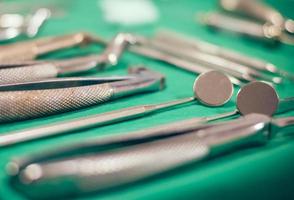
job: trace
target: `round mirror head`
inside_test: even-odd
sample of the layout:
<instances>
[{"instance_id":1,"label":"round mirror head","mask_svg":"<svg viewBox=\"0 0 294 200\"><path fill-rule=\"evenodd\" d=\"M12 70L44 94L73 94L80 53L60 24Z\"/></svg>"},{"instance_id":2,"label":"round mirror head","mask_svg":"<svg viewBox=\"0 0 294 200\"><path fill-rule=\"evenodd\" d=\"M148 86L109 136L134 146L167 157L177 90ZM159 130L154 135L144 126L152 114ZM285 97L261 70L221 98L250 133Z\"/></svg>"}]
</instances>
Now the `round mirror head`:
<instances>
[{"instance_id":1,"label":"round mirror head","mask_svg":"<svg viewBox=\"0 0 294 200\"><path fill-rule=\"evenodd\" d=\"M224 73L217 71L208 71L210 72L203 73L199 75L195 81L194 86L193 88L195 97L202 103L209 106L219 106L223 105L230 100L231 97L233 93L233 86L230 80Z\"/></svg>"},{"instance_id":2,"label":"round mirror head","mask_svg":"<svg viewBox=\"0 0 294 200\"><path fill-rule=\"evenodd\" d=\"M276 111L278 107L279 101L278 95L277 94L274 88L268 84L264 82L251 82L240 89L237 96L237 107L239 111L242 115L246 115L251 113L255 113L264 114L270 116L272 116Z\"/></svg>"}]
</instances>

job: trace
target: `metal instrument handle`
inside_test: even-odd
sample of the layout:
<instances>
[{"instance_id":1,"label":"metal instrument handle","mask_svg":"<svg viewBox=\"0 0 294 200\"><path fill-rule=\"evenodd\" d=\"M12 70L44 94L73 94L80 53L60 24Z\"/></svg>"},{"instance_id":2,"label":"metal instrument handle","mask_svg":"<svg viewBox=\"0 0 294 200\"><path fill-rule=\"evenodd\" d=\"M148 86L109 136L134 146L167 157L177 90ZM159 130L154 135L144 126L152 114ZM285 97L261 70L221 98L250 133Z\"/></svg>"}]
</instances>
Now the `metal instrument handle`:
<instances>
[{"instance_id":1,"label":"metal instrument handle","mask_svg":"<svg viewBox=\"0 0 294 200\"><path fill-rule=\"evenodd\" d=\"M156 72L152 72L143 67L136 67L129 69L131 70L130 74L137 74L131 78L122 77L120 81L112 81L111 77L108 81L105 79L106 83L101 83L102 79L88 78L68 78L34 82L23 83L0 86L0 122L5 122L17 120L21 120L44 116L77 109L84 107L93 105L107 101L110 99L122 97L140 93L158 91L164 87L164 77ZM115 80L119 80L118 76Z\"/></svg>"},{"instance_id":2,"label":"metal instrument handle","mask_svg":"<svg viewBox=\"0 0 294 200\"><path fill-rule=\"evenodd\" d=\"M33 81L50 78L53 78L57 76L58 72L56 66L50 63L48 63L44 62L44 63L20 66L13 67L13 66L5 68L1 68L0 66L0 84L9 84L22 82Z\"/></svg>"},{"instance_id":3,"label":"metal instrument handle","mask_svg":"<svg viewBox=\"0 0 294 200\"><path fill-rule=\"evenodd\" d=\"M103 190L117 186L146 178L189 163L201 160L205 158L223 153L246 144L257 143L267 141L267 135L263 133L268 127L269 118L265 116L249 118L236 119L236 123L231 123L209 128L202 131L198 131L168 138L140 144L104 152L73 157L61 160L55 160L47 162L33 163L21 169L18 175L21 185L25 191L34 192L38 193L47 190L40 190L40 186L47 187L53 186L55 193L52 195L62 195L64 191L59 190L60 187L54 187L54 182L58 179L60 184L66 184L70 182L70 185L74 185L77 187L70 187L66 194L72 194ZM36 175L36 169L42 172Z\"/></svg>"},{"instance_id":4,"label":"metal instrument handle","mask_svg":"<svg viewBox=\"0 0 294 200\"><path fill-rule=\"evenodd\" d=\"M65 179L77 187L69 187L66 195L71 194L88 192L106 189L135 181L147 177L151 176L196 160L200 160L207 155L209 151L206 145L195 139L195 135L186 135L175 138L147 143L116 151L112 151L95 155L91 155L53 162L28 165L22 172L21 170L21 175L25 181L32 184L22 185L22 188L27 187L26 191L39 193L47 190L35 190L34 186L41 185L48 187L53 186L55 191L53 195L56 196L62 195L62 191L51 184L58 179L60 184L65 184ZM30 168L36 167L42 171L42 175L33 179L25 174L30 175ZM40 195L53 196L48 193Z\"/></svg>"},{"instance_id":5,"label":"metal instrument handle","mask_svg":"<svg viewBox=\"0 0 294 200\"><path fill-rule=\"evenodd\" d=\"M81 44L90 42L91 41L91 37L87 34L83 33L75 33L77 34L72 34L61 36L51 37L38 39L25 42L21 42L14 44L4 46L0 47L0 61L3 62L19 60L31 60L36 58L37 56L42 55L47 53L65 48L69 48L73 46Z\"/></svg>"},{"instance_id":6,"label":"metal instrument handle","mask_svg":"<svg viewBox=\"0 0 294 200\"><path fill-rule=\"evenodd\" d=\"M210 13L204 14L201 18L202 23L203 23L214 28L221 29L241 34L254 38L263 40L264 41L275 41L279 39L281 32L278 28L274 26L266 25L259 24L255 22L234 17L214 12L216 13Z\"/></svg>"},{"instance_id":7,"label":"metal instrument handle","mask_svg":"<svg viewBox=\"0 0 294 200\"><path fill-rule=\"evenodd\" d=\"M247 1L239 0L220 0L220 5L226 10L230 12L235 12L247 15L247 16L252 18L252 17L261 21L262 22L269 22L277 26L282 27L284 22L284 18L283 17L278 11L271 7L259 1L255 0L245 0Z\"/></svg>"},{"instance_id":8,"label":"metal instrument handle","mask_svg":"<svg viewBox=\"0 0 294 200\"><path fill-rule=\"evenodd\" d=\"M40 117L52 114L56 114L60 112L64 112L77 109L84 107L89 106L109 100L113 96L114 92L113 88L109 84L101 84L88 86L65 88L55 89L33 90L8 91L0 92L0 122L6 122L19 120L23 120L33 118Z\"/></svg>"}]
</instances>

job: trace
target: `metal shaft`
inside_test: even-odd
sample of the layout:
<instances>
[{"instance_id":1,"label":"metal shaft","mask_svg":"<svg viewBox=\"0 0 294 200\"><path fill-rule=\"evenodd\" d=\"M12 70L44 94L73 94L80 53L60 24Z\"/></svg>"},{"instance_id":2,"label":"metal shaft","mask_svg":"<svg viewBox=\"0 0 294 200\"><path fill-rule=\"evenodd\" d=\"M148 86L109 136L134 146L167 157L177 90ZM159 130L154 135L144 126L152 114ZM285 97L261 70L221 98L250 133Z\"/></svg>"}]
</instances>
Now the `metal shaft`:
<instances>
[{"instance_id":1,"label":"metal shaft","mask_svg":"<svg viewBox=\"0 0 294 200\"><path fill-rule=\"evenodd\" d=\"M42 138L50 136L58 135L89 128L94 127L115 123L136 118L144 116L163 109L190 102L194 100L194 98L185 98L187 99L178 100L160 104L150 105L137 106L113 111L92 116L59 123L44 126L30 129L26 130L3 134L0 135L0 147L4 147L23 142Z\"/></svg>"}]
</instances>

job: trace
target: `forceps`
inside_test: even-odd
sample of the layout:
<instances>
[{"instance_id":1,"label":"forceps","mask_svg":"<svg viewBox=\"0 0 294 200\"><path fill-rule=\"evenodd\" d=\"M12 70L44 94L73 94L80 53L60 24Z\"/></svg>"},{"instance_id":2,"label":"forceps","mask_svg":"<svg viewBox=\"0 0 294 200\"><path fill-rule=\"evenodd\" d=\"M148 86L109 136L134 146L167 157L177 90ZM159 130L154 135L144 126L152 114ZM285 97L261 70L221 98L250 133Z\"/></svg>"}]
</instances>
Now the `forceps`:
<instances>
[{"instance_id":1,"label":"forceps","mask_svg":"<svg viewBox=\"0 0 294 200\"><path fill-rule=\"evenodd\" d=\"M100 43L100 38L92 36L86 33L76 33L74 34L70 34L61 36L49 37L20 42L15 43L6 45L0 46L0 63L7 62L11 62L28 60L32 60L39 56L58 50L84 44L93 43Z\"/></svg>"},{"instance_id":2,"label":"forceps","mask_svg":"<svg viewBox=\"0 0 294 200\"><path fill-rule=\"evenodd\" d=\"M18 120L23 120L33 118L40 117L90 106L117 98L145 92L151 92L159 90L164 87L164 77L157 73L142 67L137 67L129 69L130 76L125 77L87 78L63 78L31 82L14 84L0 85L0 122L6 122Z\"/></svg>"},{"instance_id":3,"label":"forceps","mask_svg":"<svg viewBox=\"0 0 294 200\"><path fill-rule=\"evenodd\" d=\"M214 126L206 127L206 128L188 132L182 135L178 135L142 143L135 144L100 152L77 155L56 159L53 158L32 160L24 158L10 162L7 166L8 172L11 176L13 186L20 190L27 195L31 197L61 197L92 192L95 191L100 191L143 179L187 164L201 161L252 145L264 145L270 141L277 134L284 134L293 132L294 117L279 118L273 119L267 116L258 114L251 114L240 118ZM98 145L91 150L99 149ZM66 186L67 190L62 189ZM54 189L54 193L50 192Z\"/></svg>"},{"instance_id":4,"label":"forceps","mask_svg":"<svg viewBox=\"0 0 294 200\"><path fill-rule=\"evenodd\" d=\"M131 36L129 34L119 33L107 44L106 48L102 54L98 55L90 55L81 57L77 57L69 59L58 60L38 61L23 61L4 63L0 63L0 84L5 84L21 82L32 81L55 77L62 74L73 73L88 71L94 68L100 70L116 65L122 53L129 43L135 43L135 39Z\"/></svg>"},{"instance_id":5,"label":"forceps","mask_svg":"<svg viewBox=\"0 0 294 200\"><path fill-rule=\"evenodd\" d=\"M254 18L260 21L265 23L269 23L286 31L291 34L293 34L294 32L294 22L292 19L288 19L283 16L279 11L259 0L249 0L245 1L239 0L220 0L219 2L221 7L225 10L229 12L246 15L247 17Z\"/></svg>"}]
</instances>

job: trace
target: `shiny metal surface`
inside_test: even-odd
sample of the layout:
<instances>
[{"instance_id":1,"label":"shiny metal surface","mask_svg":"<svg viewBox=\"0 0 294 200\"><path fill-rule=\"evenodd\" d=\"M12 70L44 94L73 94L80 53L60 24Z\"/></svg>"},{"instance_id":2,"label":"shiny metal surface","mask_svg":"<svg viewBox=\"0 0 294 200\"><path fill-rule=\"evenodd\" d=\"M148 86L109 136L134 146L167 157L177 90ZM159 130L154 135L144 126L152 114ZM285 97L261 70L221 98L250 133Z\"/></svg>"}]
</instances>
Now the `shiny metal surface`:
<instances>
[{"instance_id":1,"label":"shiny metal surface","mask_svg":"<svg viewBox=\"0 0 294 200\"><path fill-rule=\"evenodd\" d=\"M244 67L251 68L258 71L259 73L266 72L274 75L288 78L294 81L294 75L284 70L278 68L273 64L265 60L260 59L255 57L245 55L233 50L227 49L205 41L199 39L194 37L192 37L169 30L164 29L157 31L153 39L156 43L160 41L166 45L175 47L175 49L181 47L181 51L177 51L177 55L184 55L193 57L200 52L211 55L215 56L219 59L222 58L233 62L239 64L232 68L240 72L245 69L239 69ZM251 71L251 75L256 76L256 72ZM221 66L225 67L229 64L224 64ZM258 77L262 74L258 74L257 77ZM265 77L265 80L269 78Z\"/></svg>"},{"instance_id":2,"label":"shiny metal surface","mask_svg":"<svg viewBox=\"0 0 294 200\"><path fill-rule=\"evenodd\" d=\"M99 70L116 65L122 53L129 44L135 42L135 39L128 34L120 33L114 37L106 47L103 53L99 55L90 55L86 56L60 60L53 60L39 61L28 63L25 60L22 65L20 61L14 61L16 65L13 65L13 62L8 62L6 66L3 62L0 67L0 84L16 83L20 82L29 81L40 80L46 78L52 78L63 74L70 73L74 73L87 71L95 68Z\"/></svg>"},{"instance_id":3,"label":"shiny metal surface","mask_svg":"<svg viewBox=\"0 0 294 200\"><path fill-rule=\"evenodd\" d=\"M136 106L104 113L87 117L54 124L44 126L26 130L3 134L0 137L0 147L4 147L23 142L50 136L63 134L96 126L100 126L119 122L145 116L164 109L195 101L195 96L182 99L163 103L144 105ZM206 105L215 106L220 106L227 102L231 97L233 90L232 82L221 72L211 71L200 75L195 81L193 91L199 101ZM134 78L132 80L128 80L124 86L123 81L117 82L107 83L115 88L112 98L117 97L117 93L125 95L130 94L133 83L136 87L135 93L142 87L146 92L147 87L141 79L140 81L143 86L137 86L139 81ZM202 118L201 121L204 122L214 120L214 116L209 118ZM151 78L158 82L160 76L156 79L153 73ZM145 75L148 84L150 84L150 80L148 79L148 75ZM44 80L42 86L49 87ZM20 87L28 86L30 84L20 84ZM64 86L62 80L58 85ZM140 69L136 67L137 73L139 73ZM229 114L225 114L217 117L223 117ZM217 83L219 87L210 87L216 85ZM155 82L156 86L155 90L159 88ZM76 83L71 83L77 87ZM209 95L205 95L208 90ZM69 84L69 80L65 83ZM32 84L31 88L35 88ZM1 92L1 85L0 90Z\"/></svg>"},{"instance_id":4,"label":"shiny metal surface","mask_svg":"<svg viewBox=\"0 0 294 200\"><path fill-rule=\"evenodd\" d=\"M211 156L221 155L226 152L230 152L245 146L260 144L265 144L270 138L272 129L271 118L265 115L255 114L251 114L244 117L216 126L212 126L207 128L189 132L183 135L175 136L144 143L127 146L117 149L74 156L67 157L62 159L52 159L22 164L16 160L8 164L7 168L13 179L13 185L31 197L37 197L43 195L47 197L62 197L102 190L143 179L186 164L202 160ZM294 123L293 119L288 119L284 118L285 123L280 123L280 131L285 128L293 127ZM44 186L48 190L40 190ZM55 190L55 193L45 191Z\"/></svg>"},{"instance_id":5,"label":"shiny metal surface","mask_svg":"<svg viewBox=\"0 0 294 200\"><path fill-rule=\"evenodd\" d=\"M159 50L180 58L194 62L202 65L210 69L219 70L224 72L229 75L237 78L242 81L249 82L255 80L263 80L271 82L278 84L282 82L282 78L270 76L260 72L255 69L249 67L239 63L214 55L213 55L196 50L190 47L184 46L186 47L181 48L181 51L178 50L179 46L173 42L167 42L165 39L163 40L157 38L153 39L146 39L146 41L141 43L147 46L150 46Z\"/></svg>"},{"instance_id":6,"label":"shiny metal surface","mask_svg":"<svg viewBox=\"0 0 294 200\"><path fill-rule=\"evenodd\" d=\"M118 81L114 81L110 79L104 79L104 83L101 83L101 79L89 78L91 79L81 78L76 79L72 78L68 78L35 82L5 85L0 86L0 122L7 122L11 121L22 120L50 115L77 109L101 103L112 99L140 93L156 91L163 88L164 85L162 76L158 74L141 67L142 68L136 68L131 71L134 77L126 80ZM114 79L118 80L119 76ZM122 79L126 79L123 76Z\"/></svg>"}]
</instances>

